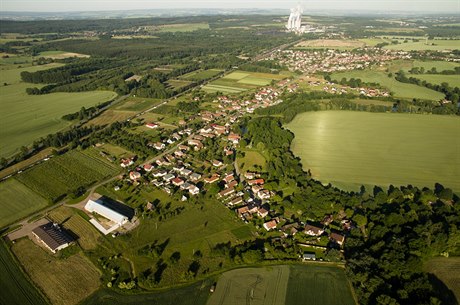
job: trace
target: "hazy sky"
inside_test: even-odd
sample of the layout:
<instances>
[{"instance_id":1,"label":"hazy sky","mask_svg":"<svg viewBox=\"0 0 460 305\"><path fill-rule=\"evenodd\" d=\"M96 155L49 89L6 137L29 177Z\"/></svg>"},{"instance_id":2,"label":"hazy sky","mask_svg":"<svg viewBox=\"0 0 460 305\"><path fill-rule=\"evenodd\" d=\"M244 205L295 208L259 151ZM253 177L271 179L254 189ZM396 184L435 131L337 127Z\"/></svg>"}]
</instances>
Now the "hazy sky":
<instances>
[{"instance_id":1,"label":"hazy sky","mask_svg":"<svg viewBox=\"0 0 460 305\"><path fill-rule=\"evenodd\" d=\"M90 11L111 10L163 9L200 8L284 8L289 9L300 2L304 8L305 14L308 14L308 10L325 10L329 9L338 10L369 10L385 12L386 11L416 11L460 13L460 0L433 0L429 1L417 0L315 0L293 1L271 0L235 0L231 1L225 0L222 1L214 0L114 0L0 0L0 11L46 12Z\"/></svg>"}]
</instances>

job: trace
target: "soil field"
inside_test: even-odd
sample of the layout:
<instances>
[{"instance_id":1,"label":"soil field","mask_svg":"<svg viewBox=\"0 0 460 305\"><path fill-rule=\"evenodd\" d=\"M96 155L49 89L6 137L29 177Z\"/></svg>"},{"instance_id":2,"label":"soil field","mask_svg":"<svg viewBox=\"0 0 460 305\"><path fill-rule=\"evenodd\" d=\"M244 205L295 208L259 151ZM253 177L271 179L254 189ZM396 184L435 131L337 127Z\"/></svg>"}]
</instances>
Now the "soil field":
<instances>
[{"instance_id":1,"label":"soil field","mask_svg":"<svg viewBox=\"0 0 460 305\"><path fill-rule=\"evenodd\" d=\"M311 170L313 177L324 183L331 183L339 187L358 191L361 184L385 186L392 184L396 186L410 184L422 187L433 187L437 182L460 193L460 156L459 152L460 142L460 121L458 117L426 115L369 113L338 111L315 112L301 113L286 127L295 133L295 137L292 146L293 152L302 159L303 167Z\"/></svg>"},{"instance_id":2,"label":"soil field","mask_svg":"<svg viewBox=\"0 0 460 305\"><path fill-rule=\"evenodd\" d=\"M48 201L15 179L12 178L0 183L0 227L2 227L12 223L17 220L43 208L44 208L48 205Z\"/></svg>"},{"instance_id":3,"label":"soil field","mask_svg":"<svg viewBox=\"0 0 460 305\"><path fill-rule=\"evenodd\" d=\"M43 291L49 298L54 305L74 305L78 303L98 289L100 273L81 253L75 254L65 259L61 259L54 256L49 252L35 244L28 238L16 241L12 248L13 251L24 268L31 278Z\"/></svg>"},{"instance_id":4,"label":"soil field","mask_svg":"<svg viewBox=\"0 0 460 305\"><path fill-rule=\"evenodd\" d=\"M361 41L357 40L344 40L324 39L320 39L316 40L310 40L304 41L295 45L295 47L300 48L310 48L312 49L327 48L350 49L364 47L365 43Z\"/></svg>"},{"instance_id":5,"label":"soil field","mask_svg":"<svg viewBox=\"0 0 460 305\"><path fill-rule=\"evenodd\" d=\"M11 305L45 305L49 304L45 298L33 285L20 268L12 255L3 240L0 240L0 285L1 289L0 296L0 304Z\"/></svg>"}]
</instances>

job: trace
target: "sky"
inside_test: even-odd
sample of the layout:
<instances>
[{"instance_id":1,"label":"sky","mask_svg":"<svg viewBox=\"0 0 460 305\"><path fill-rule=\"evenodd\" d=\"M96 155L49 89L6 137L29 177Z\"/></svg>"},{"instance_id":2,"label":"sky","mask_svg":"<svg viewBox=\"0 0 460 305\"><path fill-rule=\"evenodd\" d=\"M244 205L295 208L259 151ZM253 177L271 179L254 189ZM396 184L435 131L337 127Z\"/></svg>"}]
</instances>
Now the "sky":
<instances>
[{"instance_id":1,"label":"sky","mask_svg":"<svg viewBox=\"0 0 460 305\"><path fill-rule=\"evenodd\" d=\"M305 0L301 1L263 0L175 0L0 0L0 11L41 12L96 11L121 10L163 9L210 8L224 9L227 8L251 8L288 9L295 6L299 3L303 6L305 14L308 14L308 10L330 10L363 11L361 10L381 12L384 13L388 11L431 12L439 12L460 13L460 0L433 0L429 1L419 0Z\"/></svg>"}]
</instances>

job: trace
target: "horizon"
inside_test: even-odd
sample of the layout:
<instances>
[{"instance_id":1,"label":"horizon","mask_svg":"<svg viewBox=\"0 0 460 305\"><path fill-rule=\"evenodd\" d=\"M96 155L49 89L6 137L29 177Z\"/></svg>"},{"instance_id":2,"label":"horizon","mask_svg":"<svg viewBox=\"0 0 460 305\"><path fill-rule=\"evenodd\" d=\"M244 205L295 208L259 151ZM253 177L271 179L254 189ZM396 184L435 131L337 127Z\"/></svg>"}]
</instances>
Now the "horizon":
<instances>
[{"instance_id":1,"label":"horizon","mask_svg":"<svg viewBox=\"0 0 460 305\"><path fill-rule=\"evenodd\" d=\"M203 10L207 9L212 10L224 10L228 9L245 10L287 10L299 4L303 7L305 12L312 11L322 11L326 10L337 11L350 12L354 11L358 12L391 13L403 12L422 13L451 13L460 12L460 1L456 0L430 1L404 0L405 1L383 0L370 0L366 1L358 0L351 1L343 0L313 1L267 1L255 0L249 1L239 0L219 2L211 0L194 2L183 0L172 0L167 2L154 0L118 1L111 1L99 0L95 1L83 0L74 0L76 1L64 0L59 1L51 0L42 1L22 0L2 0L0 6L0 12L5 13L83 13L135 11L150 10L180 10L189 9ZM28 8L27 11L23 11L24 6Z\"/></svg>"}]
</instances>

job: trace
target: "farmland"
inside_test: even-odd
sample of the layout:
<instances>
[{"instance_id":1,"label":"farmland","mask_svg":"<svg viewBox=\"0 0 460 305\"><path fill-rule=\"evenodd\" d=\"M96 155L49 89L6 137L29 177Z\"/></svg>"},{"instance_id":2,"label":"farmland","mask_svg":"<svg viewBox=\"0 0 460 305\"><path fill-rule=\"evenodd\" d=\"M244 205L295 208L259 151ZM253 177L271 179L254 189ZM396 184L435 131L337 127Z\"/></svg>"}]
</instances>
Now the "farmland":
<instances>
[{"instance_id":1,"label":"farmland","mask_svg":"<svg viewBox=\"0 0 460 305\"><path fill-rule=\"evenodd\" d=\"M460 191L460 163L458 151L460 126L458 118L453 117L400 114L384 114L334 111L306 113L300 114L290 123L286 127L295 133L295 137L292 146L294 153L301 157L304 169L311 169L313 177L324 183L329 183L347 189L358 190L361 184L383 186L408 184L431 187L437 182L458 192Z\"/></svg>"},{"instance_id":2,"label":"farmland","mask_svg":"<svg viewBox=\"0 0 460 305\"><path fill-rule=\"evenodd\" d=\"M44 51L46 52L41 52L39 55L39 57L49 58L56 59L62 59L72 57L83 58L87 58L91 56L83 54L77 53L68 52L62 51Z\"/></svg>"},{"instance_id":3,"label":"farmland","mask_svg":"<svg viewBox=\"0 0 460 305\"><path fill-rule=\"evenodd\" d=\"M17 305L47 305L48 303L42 295L32 284L19 267L17 263L7 248L7 246L3 240L0 240L0 284L1 288L0 299L0 304Z\"/></svg>"},{"instance_id":4,"label":"farmland","mask_svg":"<svg viewBox=\"0 0 460 305\"><path fill-rule=\"evenodd\" d=\"M414 77L421 80L424 80L430 83L435 84L441 84L444 82L448 83L451 87L460 87L460 76L458 75L449 75L429 74L415 74L409 76Z\"/></svg>"},{"instance_id":5,"label":"farmland","mask_svg":"<svg viewBox=\"0 0 460 305\"><path fill-rule=\"evenodd\" d=\"M433 50L437 51L450 50L460 49L460 40L450 40L440 39L428 40L428 43L426 44L424 39L420 39L418 42L410 41L405 43L401 41L401 43L397 44L392 44L384 47L387 49L409 51L413 50L417 51L428 50Z\"/></svg>"},{"instance_id":6,"label":"farmland","mask_svg":"<svg viewBox=\"0 0 460 305\"><path fill-rule=\"evenodd\" d=\"M54 201L70 193L75 192L78 188L87 186L93 183L116 173L116 167L99 159L94 158L77 151L72 151L62 156L56 157L48 161L36 166L31 169L26 171L18 176L18 180L47 199Z\"/></svg>"},{"instance_id":7,"label":"farmland","mask_svg":"<svg viewBox=\"0 0 460 305\"><path fill-rule=\"evenodd\" d=\"M304 41L296 45L295 44L295 48L306 49L328 49L326 48L336 49L347 50L362 47L364 47L365 43L361 41L357 40L346 40L320 39L317 40L312 40Z\"/></svg>"},{"instance_id":8,"label":"farmland","mask_svg":"<svg viewBox=\"0 0 460 305\"><path fill-rule=\"evenodd\" d=\"M47 206L48 202L36 193L15 179L9 179L0 183L0 228Z\"/></svg>"},{"instance_id":9,"label":"farmland","mask_svg":"<svg viewBox=\"0 0 460 305\"><path fill-rule=\"evenodd\" d=\"M286 305L294 305L306 299L310 300L312 305L330 304L343 305L354 305L355 302L348 283L344 270L336 267L313 265L307 265L303 266L291 266L290 270L289 279L286 296Z\"/></svg>"},{"instance_id":10,"label":"farmland","mask_svg":"<svg viewBox=\"0 0 460 305\"><path fill-rule=\"evenodd\" d=\"M290 266L280 266L253 268L236 269L225 273L220 277L217 283L216 291L210 298L207 305L237 305L242 304L267 305L284 304L289 305L302 304L303 300L309 300L309 304L316 305L326 304L349 305L355 304L344 271L336 267L315 265L294 265Z\"/></svg>"},{"instance_id":11,"label":"farmland","mask_svg":"<svg viewBox=\"0 0 460 305\"><path fill-rule=\"evenodd\" d=\"M80 110L82 106L86 107L90 107L109 100L116 96L115 92L104 91L98 91L75 93L55 93L43 95L27 95L25 91L27 87L33 87L37 85L24 83L20 81L20 74L23 70L31 72L59 66L59 64L50 64L48 65L3 70L0 74L0 83L9 85L0 87L0 106L4 109L9 109L2 117L2 131L0 134L0 141L2 145L0 148L0 156L6 157L14 153L21 146L30 144L39 137L61 130L69 126L69 123L61 119L62 116Z\"/></svg>"},{"instance_id":12,"label":"farmland","mask_svg":"<svg viewBox=\"0 0 460 305\"><path fill-rule=\"evenodd\" d=\"M454 296L450 296L450 300L454 305L453 299L460 300L460 257L451 257L447 258L441 257L437 257L439 258L434 258L428 261L425 266L426 271L433 274L447 286L447 288L451 290L451 292L443 292L447 296L453 292Z\"/></svg>"},{"instance_id":13,"label":"farmland","mask_svg":"<svg viewBox=\"0 0 460 305\"><path fill-rule=\"evenodd\" d=\"M44 249L35 244L29 239L20 239L14 244L12 249L20 262L33 281L42 289L54 305L72 305L76 304L93 292L96 291L100 284L99 279L100 274L96 268L80 253L75 254L65 259L61 259L51 255Z\"/></svg>"},{"instance_id":14,"label":"farmland","mask_svg":"<svg viewBox=\"0 0 460 305\"><path fill-rule=\"evenodd\" d=\"M216 69L210 69L208 70L199 70L188 73L181 76L179 77L182 79L190 80L195 81L200 81L208 79L213 77L217 75L222 72L222 70Z\"/></svg>"},{"instance_id":15,"label":"farmland","mask_svg":"<svg viewBox=\"0 0 460 305\"><path fill-rule=\"evenodd\" d=\"M206 85L201 89L207 92L239 93L248 90L257 88L257 87L269 85L273 80L280 80L286 77L282 75L264 73L260 73L243 71L236 71L229 74Z\"/></svg>"},{"instance_id":16,"label":"farmland","mask_svg":"<svg viewBox=\"0 0 460 305\"><path fill-rule=\"evenodd\" d=\"M162 101L159 99L145 98L129 97L122 103L116 106L114 109L118 110L131 111L139 112L147 109L156 105Z\"/></svg>"},{"instance_id":17,"label":"farmland","mask_svg":"<svg viewBox=\"0 0 460 305\"><path fill-rule=\"evenodd\" d=\"M393 91L395 97L406 98L410 99L414 98L430 100L440 100L445 96L441 93L427 88L422 87L412 84L403 83L399 82L392 77L388 77L386 73L372 70L356 70L358 71L341 72L332 74L332 79L339 81L344 77L348 79L353 78L360 78L362 81L367 82L379 83L382 86L388 88L392 93Z\"/></svg>"}]
</instances>

